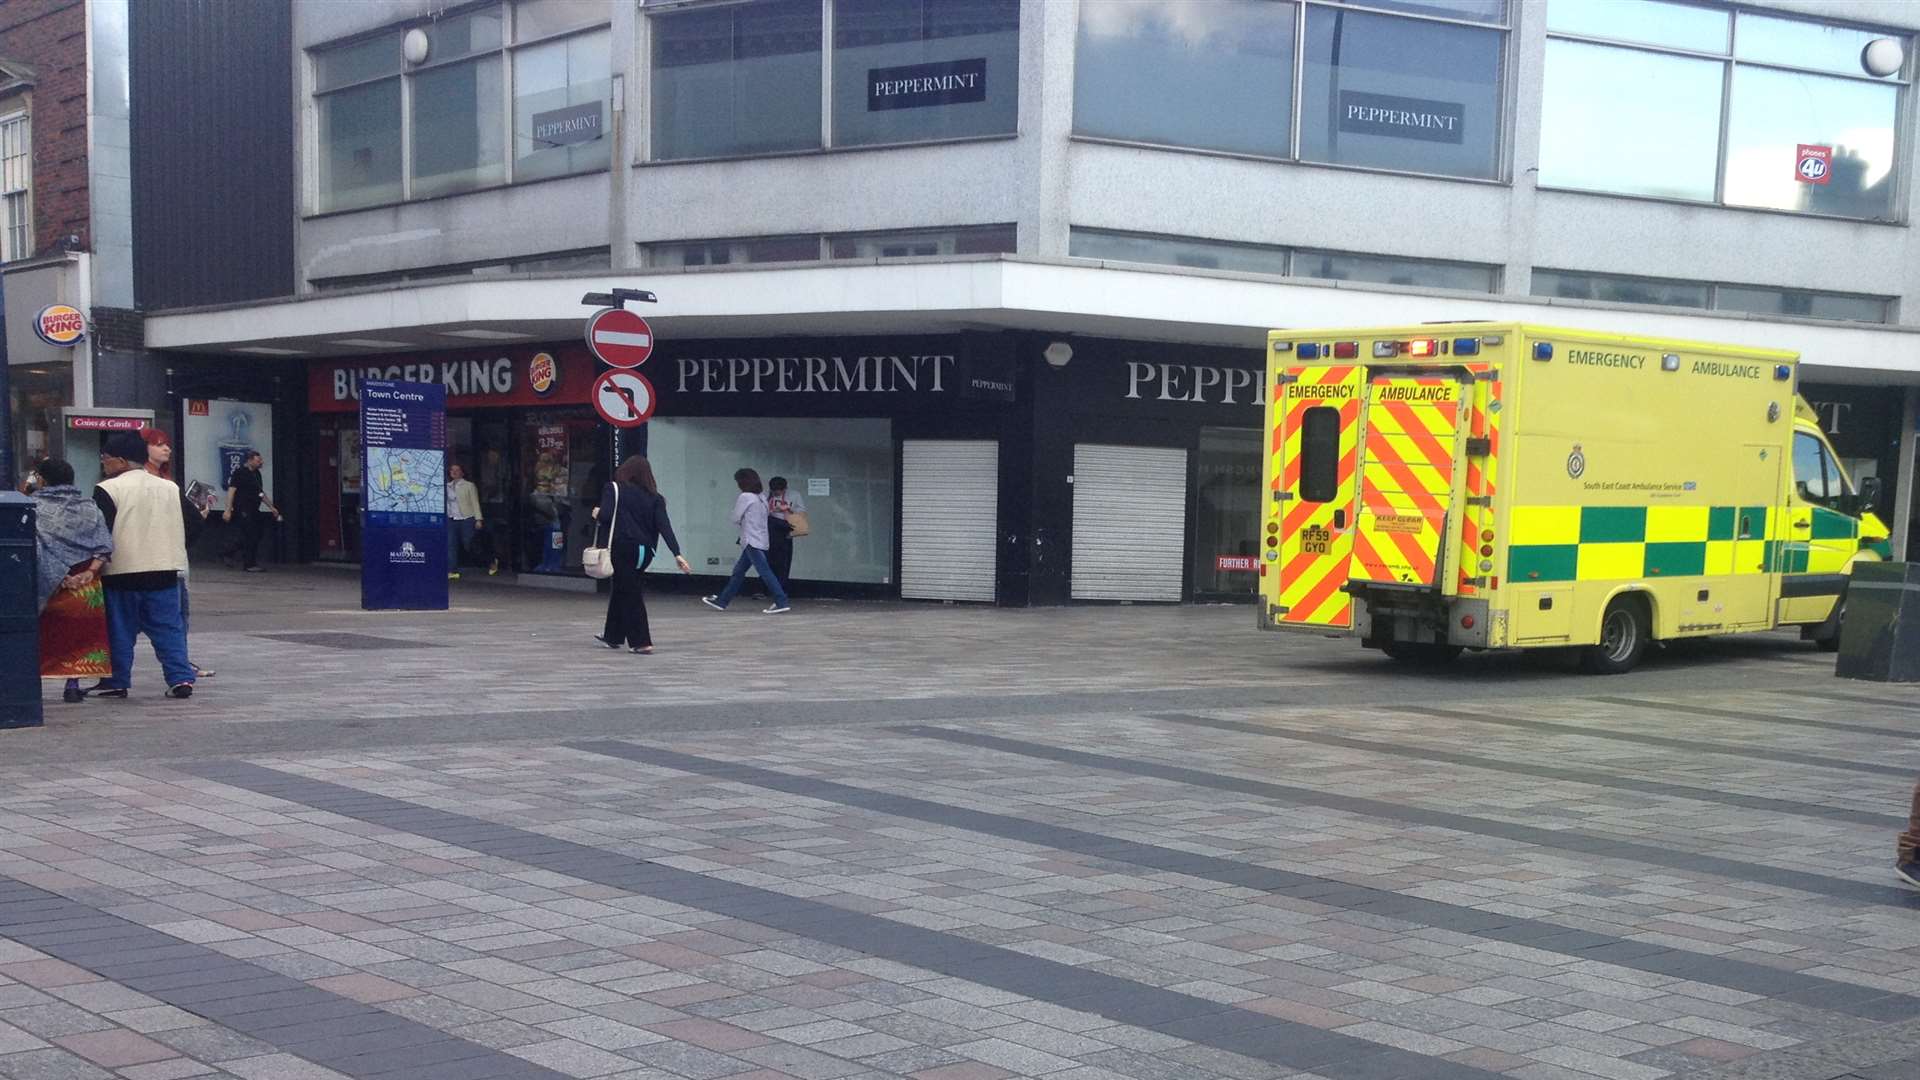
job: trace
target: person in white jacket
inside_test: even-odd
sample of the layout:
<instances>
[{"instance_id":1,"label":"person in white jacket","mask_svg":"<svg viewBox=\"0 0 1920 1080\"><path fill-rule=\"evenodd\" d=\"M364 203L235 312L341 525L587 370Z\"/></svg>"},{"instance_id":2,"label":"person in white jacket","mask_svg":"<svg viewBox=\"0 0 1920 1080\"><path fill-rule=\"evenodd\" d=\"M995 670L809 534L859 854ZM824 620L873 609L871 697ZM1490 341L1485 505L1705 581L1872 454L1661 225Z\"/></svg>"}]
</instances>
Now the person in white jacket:
<instances>
[{"instance_id":1,"label":"person in white jacket","mask_svg":"<svg viewBox=\"0 0 1920 1080\"><path fill-rule=\"evenodd\" d=\"M702 602L713 609L724 611L742 588L749 568L757 573L772 595L773 603L763 610L763 614L780 614L790 611L789 600L782 583L771 569L767 556L769 546L768 509L759 475L752 468L741 468L734 474L740 493L731 512L731 520L738 529L741 551L728 582L719 594L703 597Z\"/></svg>"}]
</instances>

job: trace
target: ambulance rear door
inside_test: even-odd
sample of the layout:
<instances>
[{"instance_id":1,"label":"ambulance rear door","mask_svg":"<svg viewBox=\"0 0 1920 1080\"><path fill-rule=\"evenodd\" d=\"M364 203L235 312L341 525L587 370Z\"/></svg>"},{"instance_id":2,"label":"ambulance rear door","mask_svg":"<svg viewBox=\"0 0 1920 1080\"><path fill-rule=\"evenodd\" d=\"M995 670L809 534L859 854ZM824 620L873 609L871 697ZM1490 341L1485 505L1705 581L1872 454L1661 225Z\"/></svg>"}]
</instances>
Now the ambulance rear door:
<instances>
[{"instance_id":1,"label":"ambulance rear door","mask_svg":"<svg viewBox=\"0 0 1920 1080\"><path fill-rule=\"evenodd\" d=\"M1271 513L1279 519L1278 602L1272 609L1273 623L1280 626L1351 628L1351 602L1347 591L1357 505L1362 403L1367 371L1357 363L1288 368L1280 375L1272 439L1276 456Z\"/></svg>"},{"instance_id":2,"label":"ambulance rear door","mask_svg":"<svg viewBox=\"0 0 1920 1080\"><path fill-rule=\"evenodd\" d=\"M1368 383L1360 502L1350 577L1356 582L1436 590L1448 595L1458 593L1459 568L1446 565L1449 553L1459 553L1466 464L1467 410L1472 398L1473 375L1461 368L1437 368L1375 371Z\"/></svg>"}]
</instances>

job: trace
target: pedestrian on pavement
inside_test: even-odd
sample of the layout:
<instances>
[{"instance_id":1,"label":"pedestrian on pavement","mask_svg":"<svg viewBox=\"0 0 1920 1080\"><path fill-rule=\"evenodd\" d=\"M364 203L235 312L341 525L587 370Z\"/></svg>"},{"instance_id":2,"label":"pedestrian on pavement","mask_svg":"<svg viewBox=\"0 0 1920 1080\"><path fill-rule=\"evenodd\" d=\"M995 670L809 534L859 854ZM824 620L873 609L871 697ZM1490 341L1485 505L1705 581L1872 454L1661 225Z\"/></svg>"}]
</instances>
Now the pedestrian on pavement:
<instances>
[{"instance_id":1,"label":"pedestrian on pavement","mask_svg":"<svg viewBox=\"0 0 1920 1080\"><path fill-rule=\"evenodd\" d=\"M785 585L791 583L791 569L794 552L795 525L791 516L797 514L805 521L806 506L799 496L790 491L786 477L776 476L767 481L769 537L768 561L774 576Z\"/></svg>"},{"instance_id":2,"label":"pedestrian on pavement","mask_svg":"<svg viewBox=\"0 0 1920 1080\"><path fill-rule=\"evenodd\" d=\"M266 527L266 514L270 512L275 522L282 520L281 514L264 492L264 484L261 472L263 457L259 450L247 450L239 467L234 470L227 483L228 507L222 519L231 525L238 518L238 527L224 557L229 563L238 555L246 572L255 573L262 572L258 562L258 548Z\"/></svg>"},{"instance_id":3,"label":"pedestrian on pavement","mask_svg":"<svg viewBox=\"0 0 1920 1080\"><path fill-rule=\"evenodd\" d=\"M130 688L133 653L139 633L147 636L161 664L170 697L187 698L193 693L195 674L187 656L185 628L180 613L179 573L187 564L186 547L202 521L176 484L145 471L147 445L138 433L128 431L109 434L100 453L103 479L93 494L112 536L113 552L104 569L103 580L112 673L87 691L92 696L125 698Z\"/></svg>"},{"instance_id":4,"label":"pedestrian on pavement","mask_svg":"<svg viewBox=\"0 0 1920 1080\"><path fill-rule=\"evenodd\" d=\"M63 459L47 458L35 464L28 477L28 491L36 500L38 636L41 678L65 678L63 700L70 703L82 700L81 677L103 678L111 673L104 595L99 576L113 550L112 537L98 506L75 486L73 467Z\"/></svg>"},{"instance_id":5,"label":"pedestrian on pavement","mask_svg":"<svg viewBox=\"0 0 1920 1080\"><path fill-rule=\"evenodd\" d=\"M759 474L751 468L741 468L733 474L740 491L729 518L739 531L738 544L742 549L728 582L719 594L702 597L702 603L722 612L743 587L748 568L755 570L772 595L773 603L763 610L763 614L780 614L790 611L789 599L780 580L773 572L767 560L767 552L770 542L768 526L768 508Z\"/></svg>"},{"instance_id":6,"label":"pedestrian on pavement","mask_svg":"<svg viewBox=\"0 0 1920 1080\"><path fill-rule=\"evenodd\" d=\"M1897 838L1895 872L1897 877L1908 885L1920 890L1920 781L1916 781L1907 829Z\"/></svg>"},{"instance_id":7,"label":"pedestrian on pavement","mask_svg":"<svg viewBox=\"0 0 1920 1080\"><path fill-rule=\"evenodd\" d=\"M157 428L147 427L140 432L148 448L146 471L167 480L176 482L171 463L173 449L169 435ZM182 626L190 638L190 605L189 586L190 568L182 567L179 585ZM189 498L189 503L203 521L209 515L209 507ZM197 680L215 676L215 671L201 668L197 663L193 665Z\"/></svg>"},{"instance_id":8,"label":"pedestrian on pavement","mask_svg":"<svg viewBox=\"0 0 1920 1080\"><path fill-rule=\"evenodd\" d=\"M654 648L642 587L643 574L661 542L665 543L682 573L691 574L691 566L683 556L669 518L666 501L659 493L655 476L645 456L630 456L616 471L613 480L605 484L594 513L595 531L605 526L614 567L603 632L595 639L610 648L628 647L632 653L651 654Z\"/></svg>"},{"instance_id":9,"label":"pedestrian on pavement","mask_svg":"<svg viewBox=\"0 0 1920 1080\"><path fill-rule=\"evenodd\" d=\"M477 487L466 478L463 466L456 463L449 465L449 479L446 484L449 548L448 579L459 580L462 553L473 545L477 532L484 528L484 520Z\"/></svg>"}]
</instances>

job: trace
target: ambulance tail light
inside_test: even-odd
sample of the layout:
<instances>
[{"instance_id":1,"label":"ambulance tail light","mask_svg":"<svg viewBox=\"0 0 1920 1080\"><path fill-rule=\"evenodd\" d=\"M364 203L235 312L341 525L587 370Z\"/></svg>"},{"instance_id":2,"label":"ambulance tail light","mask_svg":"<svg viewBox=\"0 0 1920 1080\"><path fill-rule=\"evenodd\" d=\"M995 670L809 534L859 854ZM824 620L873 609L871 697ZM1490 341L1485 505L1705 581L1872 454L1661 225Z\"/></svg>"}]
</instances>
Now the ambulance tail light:
<instances>
[{"instance_id":1,"label":"ambulance tail light","mask_svg":"<svg viewBox=\"0 0 1920 1080\"><path fill-rule=\"evenodd\" d=\"M1333 356L1337 359L1357 359L1359 355L1359 343L1354 341L1336 342L1333 346Z\"/></svg>"},{"instance_id":2,"label":"ambulance tail light","mask_svg":"<svg viewBox=\"0 0 1920 1080\"><path fill-rule=\"evenodd\" d=\"M1462 616L1460 620L1460 624L1463 629L1472 629L1476 624L1475 616L1468 614Z\"/></svg>"},{"instance_id":3,"label":"ambulance tail light","mask_svg":"<svg viewBox=\"0 0 1920 1080\"><path fill-rule=\"evenodd\" d=\"M1478 355L1480 348L1480 340L1473 338L1459 338L1452 341L1452 353L1457 356L1469 356Z\"/></svg>"},{"instance_id":4,"label":"ambulance tail light","mask_svg":"<svg viewBox=\"0 0 1920 1080\"><path fill-rule=\"evenodd\" d=\"M1408 356L1416 358L1424 358L1438 355L1438 341L1434 339L1417 339L1405 343L1405 351Z\"/></svg>"}]
</instances>

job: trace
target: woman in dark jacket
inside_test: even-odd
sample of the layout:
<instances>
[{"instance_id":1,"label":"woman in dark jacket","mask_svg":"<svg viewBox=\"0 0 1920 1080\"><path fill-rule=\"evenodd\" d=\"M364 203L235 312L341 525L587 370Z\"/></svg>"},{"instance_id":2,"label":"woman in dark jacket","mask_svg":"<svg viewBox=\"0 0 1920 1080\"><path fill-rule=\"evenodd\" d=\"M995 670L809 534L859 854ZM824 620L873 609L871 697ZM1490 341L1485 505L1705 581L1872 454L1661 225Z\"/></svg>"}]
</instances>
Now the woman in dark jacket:
<instances>
[{"instance_id":1,"label":"woman in dark jacket","mask_svg":"<svg viewBox=\"0 0 1920 1080\"><path fill-rule=\"evenodd\" d=\"M669 519L665 499L658 494L656 479L646 458L638 455L629 458L616 470L613 482L605 484L595 516L597 528L611 528L609 542L614 568L603 634L595 639L610 648L628 647L633 653L650 654L654 650L642 588L642 574L662 540L667 545L682 573L691 573L691 566L682 555Z\"/></svg>"}]
</instances>

